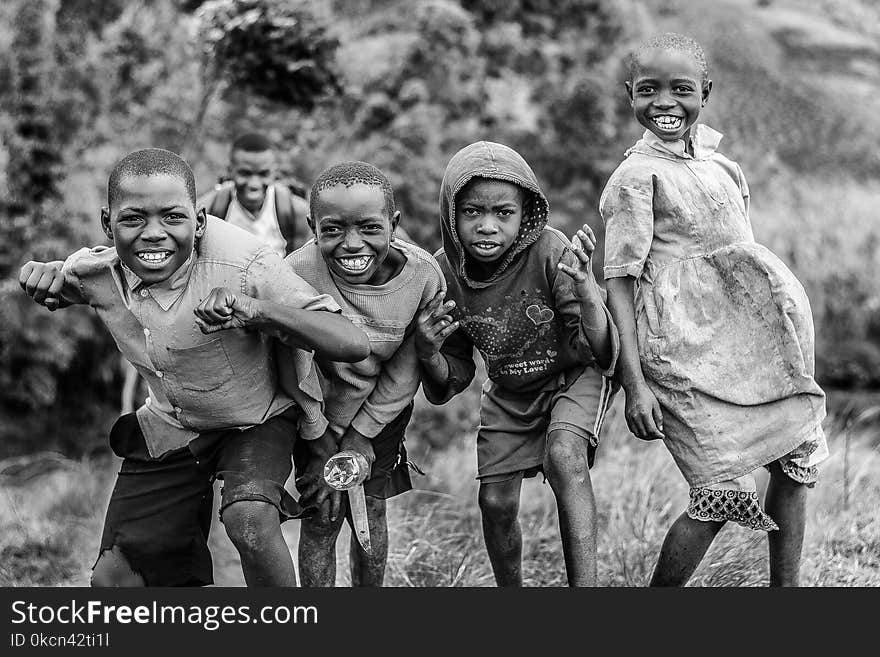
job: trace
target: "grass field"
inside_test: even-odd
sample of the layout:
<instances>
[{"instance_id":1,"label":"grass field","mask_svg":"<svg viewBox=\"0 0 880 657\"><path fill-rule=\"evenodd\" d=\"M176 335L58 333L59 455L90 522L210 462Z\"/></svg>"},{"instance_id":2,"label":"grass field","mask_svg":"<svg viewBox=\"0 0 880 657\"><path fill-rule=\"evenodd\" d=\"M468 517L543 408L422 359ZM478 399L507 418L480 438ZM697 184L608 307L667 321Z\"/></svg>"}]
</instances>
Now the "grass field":
<instances>
[{"instance_id":1,"label":"grass field","mask_svg":"<svg viewBox=\"0 0 880 657\"><path fill-rule=\"evenodd\" d=\"M47 454L5 464L0 477L0 586L72 586L87 585L116 464L108 458L74 461ZM385 585L429 587L494 585L480 530L472 436L462 433L444 449L432 448L417 435L409 441L411 453L428 475L413 477L417 489L389 502L391 546ZM617 399L592 473L599 511L599 581L604 586L643 586L647 581L667 527L686 505L687 487L661 444L639 442L627 434ZM880 586L880 461L874 427L852 428L849 450L838 422L828 421L831 456L822 469L822 478L809 497L809 516L802 571L803 586ZM524 538L523 572L527 586L561 586L566 583L552 491L537 478L524 482L520 515ZM768 582L765 535L732 525L725 527L692 580L691 586L762 586ZM215 522L211 539L216 585L244 585L237 556L222 527ZM346 529L338 546L338 585L348 585ZM284 528L291 550L296 550L298 524L290 521Z\"/></svg>"}]
</instances>

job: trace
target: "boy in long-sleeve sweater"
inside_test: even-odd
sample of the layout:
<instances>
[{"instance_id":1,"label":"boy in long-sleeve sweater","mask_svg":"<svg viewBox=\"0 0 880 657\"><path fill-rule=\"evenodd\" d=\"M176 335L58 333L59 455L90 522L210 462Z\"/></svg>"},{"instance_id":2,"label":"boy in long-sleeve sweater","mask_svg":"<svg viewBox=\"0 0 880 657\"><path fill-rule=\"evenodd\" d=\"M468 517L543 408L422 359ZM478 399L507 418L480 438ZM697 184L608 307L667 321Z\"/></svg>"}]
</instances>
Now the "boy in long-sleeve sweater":
<instances>
[{"instance_id":1,"label":"boy in long-sleeve sweater","mask_svg":"<svg viewBox=\"0 0 880 657\"><path fill-rule=\"evenodd\" d=\"M316 238L285 259L299 275L317 289L333 297L345 316L368 335L371 351L365 360L350 364L318 358L328 429L341 448L362 452L372 464L371 475L364 483L373 555L367 555L353 536L351 543L352 584L377 587L382 584L387 553L386 499L411 489L403 436L412 412L412 400L420 385L420 370L413 339L416 315L445 287L438 264L428 252L393 237L400 214L395 208L392 188L382 172L364 162L344 162L323 171L311 189L309 223ZM335 582L335 545L345 514L339 512L340 494L333 494L311 519L303 521L299 546L299 567L303 586L332 586ZM320 484L321 463L314 460L296 481L305 503Z\"/></svg>"}]
</instances>

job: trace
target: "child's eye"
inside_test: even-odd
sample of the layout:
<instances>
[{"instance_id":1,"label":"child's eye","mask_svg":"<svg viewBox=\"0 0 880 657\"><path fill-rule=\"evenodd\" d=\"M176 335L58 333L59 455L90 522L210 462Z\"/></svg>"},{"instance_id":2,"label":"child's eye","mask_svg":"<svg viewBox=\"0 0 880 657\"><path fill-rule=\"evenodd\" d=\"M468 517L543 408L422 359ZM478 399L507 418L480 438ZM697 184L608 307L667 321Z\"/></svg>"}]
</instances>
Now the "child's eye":
<instances>
[{"instance_id":1,"label":"child's eye","mask_svg":"<svg viewBox=\"0 0 880 657\"><path fill-rule=\"evenodd\" d=\"M479 215L479 210L475 208L469 207L470 208L465 208L461 211L465 216L472 217Z\"/></svg>"},{"instance_id":2,"label":"child's eye","mask_svg":"<svg viewBox=\"0 0 880 657\"><path fill-rule=\"evenodd\" d=\"M333 236L338 234L342 231L335 227L322 227L319 233L323 236Z\"/></svg>"},{"instance_id":3,"label":"child's eye","mask_svg":"<svg viewBox=\"0 0 880 657\"><path fill-rule=\"evenodd\" d=\"M502 216L503 217L507 217L512 215L516 212L512 209L503 209L498 211L498 215Z\"/></svg>"},{"instance_id":4,"label":"child's eye","mask_svg":"<svg viewBox=\"0 0 880 657\"><path fill-rule=\"evenodd\" d=\"M383 228L383 226L379 224L371 224L363 226L363 230L367 232L373 233L380 232Z\"/></svg>"},{"instance_id":5,"label":"child's eye","mask_svg":"<svg viewBox=\"0 0 880 657\"><path fill-rule=\"evenodd\" d=\"M674 92L682 94L688 94L693 92L694 90L691 86L681 85L674 88Z\"/></svg>"},{"instance_id":6,"label":"child's eye","mask_svg":"<svg viewBox=\"0 0 880 657\"><path fill-rule=\"evenodd\" d=\"M175 223L179 223L186 220L186 216L182 214L178 213L173 213L166 215L166 220Z\"/></svg>"},{"instance_id":7,"label":"child's eye","mask_svg":"<svg viewBox=\"0 0 880 657\"><path fill-rule=\"evenodd\" d=\"M137 225L143 222L143 217L136 215L126 215L118 218L117 222L121 224L128 225Z\"/></svg>"},{"instance_id":8,"label":"child's eye","mask_svg":"<svg viewBox=\"0 0 880 657\"><path fill-rule=\"evenodd\" d=\"M641 86L637 89L637 93L641 95L649 95L654 93L654 87L645 85L646 86Z\"/></svg>"}]
</instances>

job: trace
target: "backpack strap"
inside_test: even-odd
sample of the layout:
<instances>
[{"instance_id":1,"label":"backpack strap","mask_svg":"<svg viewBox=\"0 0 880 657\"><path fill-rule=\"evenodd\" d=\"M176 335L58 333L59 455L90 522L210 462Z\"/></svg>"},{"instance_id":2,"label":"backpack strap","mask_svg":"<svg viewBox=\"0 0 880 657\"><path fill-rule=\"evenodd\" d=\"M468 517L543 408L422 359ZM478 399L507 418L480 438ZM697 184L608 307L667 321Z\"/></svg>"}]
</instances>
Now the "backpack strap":
<instances>
[{"instance_id":1,"label":"backpack strap","mask_svg":"<svg viewBox=\"0 0 880 657\"><path fill-rule=\"evenodd\" d=\"M275 184L275 200L276 216L280 230L286 242L286 254L291 253L307 241L307 234L304 230L305 216L300 217L301 212L296 211L297 202L300 198L296 197L286 185L280 182ZM306 202L302 198L303 204Z\"/></svg>"},{"instance_id":2,"label":"backpack strap","mask_svg":"<svg viewBox=\"0 0 880 657\"><path fill-rule=\"evenodd\" d=\"M228 209L231 202L234 186L224 184L219 187L210 204L206 209L207 213L217 217L221 219L226 220Z\"/></svg>"}]
</instances>

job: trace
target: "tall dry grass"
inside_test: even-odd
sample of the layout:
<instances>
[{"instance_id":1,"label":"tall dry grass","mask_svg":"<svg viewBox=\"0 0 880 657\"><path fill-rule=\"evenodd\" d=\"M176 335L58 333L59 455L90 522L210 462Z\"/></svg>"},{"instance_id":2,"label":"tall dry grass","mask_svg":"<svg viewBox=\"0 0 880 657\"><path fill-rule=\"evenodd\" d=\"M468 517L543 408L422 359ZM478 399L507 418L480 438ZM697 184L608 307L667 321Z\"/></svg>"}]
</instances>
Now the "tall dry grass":
<instances>
[{"instance_id":1,"label":"tall dry grass","mask_svg":"<svg viewBox=\"0 0 880 657\"><path fill-rule=\"evenodd\" d=\"M103 514L112 484L114 463L106 459L71 461L56 458L24 468L6 468L0 479L0 586L54 586L85 585L96 554ZM495 585L481 535L472 434L456 435L444 450L414 436L410 452L428 474L414 477L416 489L389 502L390 547L386 579L387 586L437 587L488 586ZM617 400L610 416L592 475L599 516L599 583L604 586L643 586L648 580L666 529L687 503L687 487L662 444L639 442L626 433ZM879 586L880 582L880 465L875 428L854 426L850 443L848 483L849 505L845 507L844 474L844 434L829 420L830 459L823 465L820 483L809 493L807 530L803 553L802 584L806 586ZM540 476L523 484L520 519L523 533L523 573L526 586L564 586L565 576L553 495ZM765 535L732 525L724 528L691 581L690 586L764 586L768 580ZM238 557L220 525L215 522L211 540L217 585L243 585ZM347 559L348 533L345 529L338 545L338 585L348 585ZM296 523L286 523L283 531L294 553L299 532Z\"/></svg>"}]
</instances>

